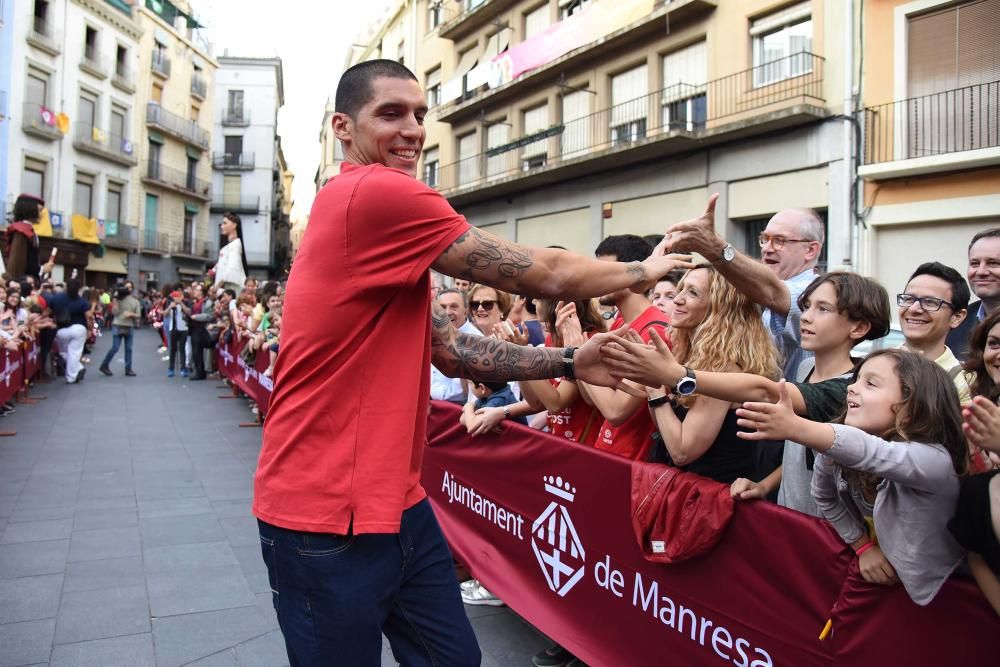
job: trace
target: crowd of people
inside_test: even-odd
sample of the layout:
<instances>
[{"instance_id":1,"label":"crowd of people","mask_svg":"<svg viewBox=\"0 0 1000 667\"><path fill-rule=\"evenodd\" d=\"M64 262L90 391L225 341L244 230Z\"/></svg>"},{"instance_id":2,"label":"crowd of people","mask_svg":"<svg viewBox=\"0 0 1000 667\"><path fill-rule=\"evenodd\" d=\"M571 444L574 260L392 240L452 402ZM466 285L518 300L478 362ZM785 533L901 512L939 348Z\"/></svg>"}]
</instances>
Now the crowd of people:
<instances>
[{"instance_id":1,"label":"crowd of people","mask_svg":"<svg viewBox=\"0 0 1000 667\"><path fill-rule=\"evenodd\" d=\"M563 303L509 294L474 283L457 290L435 275L433 292L455 328L523 345L578 346L601 334L603 360L628 386L614 389L567 378L488 384L449 378L432 369L431 398L463 404L460 420L471 437L505 437L504 420L527 424L575 442L633 459L666 463L726 483L736 501L763 499L829 521L858 557L861 575L872 584L902 585L916 604L927 605L950 576L973 576L991 605L1000 613L1000 531L990 509L1000 498L1000 228L984 230L970 240L966 274L936 261L917 265L894 302L905 342L898 348L880 349L889 331L893 305L885 288L875 280L845 271L822 272L816 264L824 241L822 221L812 210L792 209L777 214L759 238L764 262L744 257L714 233L713 201L704 217L672 227L667 237L671 249L698 253L707 260L669 275L644 295L627 289L598 299ZM654 248L640 237L625 235L606 238L596 250L597 259L628 262L647 257ZM475 606L504 604L481 584L471 579L461 585L462 600ZM575 664L568 652L556 645L534 657L536 666ZM866 356L855 353L860 343L876 349ZM613 306L613 322L599 309Z\"/></svg>"}]
</instances>

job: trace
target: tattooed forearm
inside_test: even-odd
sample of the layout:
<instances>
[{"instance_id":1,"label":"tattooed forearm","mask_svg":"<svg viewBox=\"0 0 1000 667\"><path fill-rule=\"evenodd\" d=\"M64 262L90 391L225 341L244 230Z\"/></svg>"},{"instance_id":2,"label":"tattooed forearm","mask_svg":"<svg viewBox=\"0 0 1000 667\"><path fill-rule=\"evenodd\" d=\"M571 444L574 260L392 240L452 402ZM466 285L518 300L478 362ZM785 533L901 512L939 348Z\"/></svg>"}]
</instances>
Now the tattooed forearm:
<instances>
[{"instance_id":1,"label":"tattooed forearm","mask_svg":"<svg viewBox=\"0 0 1000 667\"><path fill-rule=\"evenodd\" d=\"M464 254L464 277L469 279L488 282L497 275L506 278L517 279L534 264L530 254L517 247L489 234L484 233L473 227L459 237L445 252Z\"/></svg>"},{"instance_id":2,"label":"tattooed forearm","mask_svg":"<svg viewBox=\"0 0 1000 667\"><path fill-rule=\"evenodd\" d=\"M630 275L635 276L637 280L642 281L646 280L646 269L642 262L637 261L629 263L627 270Z\"/></svg>"},{"instance_id":3,"label":"tattooed forearm","mask_svg":"<svg viewBox=\"0 0 1000 667\"><path fill-rule=\"evenodd\" d=\"M433 335L432 340L432 361L439 370L450 377L460 377L476 381L508 381L552 378L562 376L564 372L559 349L528 347L504 342L493 338L465 334L454 330L447 314L436 305L432 314Z\"/></svg>"}]
</instances>

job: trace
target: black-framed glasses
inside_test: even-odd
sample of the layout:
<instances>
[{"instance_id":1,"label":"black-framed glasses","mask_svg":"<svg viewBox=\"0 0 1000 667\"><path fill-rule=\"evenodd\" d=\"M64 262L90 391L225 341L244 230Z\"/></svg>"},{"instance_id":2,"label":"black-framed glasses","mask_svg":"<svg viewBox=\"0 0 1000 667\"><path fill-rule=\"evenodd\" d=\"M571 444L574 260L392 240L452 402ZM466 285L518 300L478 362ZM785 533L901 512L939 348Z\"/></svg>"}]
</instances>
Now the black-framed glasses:
<instances>
[{"instance_id":1,"label":"black-framed glasses","mask_svg":"<svg viewBox=\"0 0 1000 667\"><path fill-rule=\"evenodd\" d=\"M481 301L474 300L470 301L470 310L476 311L481 307L488 312L492 310L496 304L496 300L483 300Z\"/></svg>"},{"instance_id":2,"label":"black-framed glasses","mask_svg":"<svg viewBox=\"0 0 1000 667\"><path fill-rule=\"evenodd\" d=\"M811 243L815 241L808 239L790 239L779 236L773 236L765 233L761 233L758 238L758 243L761 248L765 247L768 243L771 243L774 249L779 250L787 243Z\"/></svg>"},{"instance_id":3,"label":"black-framed glasses","mask_svg":"<svg viewBox=\"0 0 1000 667\"><path fill-rule=\"evenodd\" d=\"M939 298L927 296L923 297L919 297L904 293L896 294L896 301L898 306L904 308L908 308L919 302L922 309L928 312L935 312L939 310L945 305L954 310L953 304L948 301Z\"/></svg>"}]
</instances>

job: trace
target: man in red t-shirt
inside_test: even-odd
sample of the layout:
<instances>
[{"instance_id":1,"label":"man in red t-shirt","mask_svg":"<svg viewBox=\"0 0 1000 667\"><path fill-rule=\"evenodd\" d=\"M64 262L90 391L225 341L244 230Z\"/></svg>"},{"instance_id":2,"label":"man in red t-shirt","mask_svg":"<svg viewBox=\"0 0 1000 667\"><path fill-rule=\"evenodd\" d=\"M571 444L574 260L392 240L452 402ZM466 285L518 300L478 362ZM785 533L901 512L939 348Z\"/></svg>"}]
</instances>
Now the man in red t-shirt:
<instances>
[{"instance_id":1,"label":"man in red t-shirt","mask_svg":"<svg viewBox=\"0 0 1000 667\"><path fill-rule=\"evenodd\" d=\"M628 264L595 261L565 251L518 246L470 226L439 193L414 178L424 139L425 98L412 72L392 60L374 60L351 67L338 83L332 126L346 156L341 172L318 193L285 293L281 347L257 471L253 504L275 605L291 664L378 665L384 632L398 662L408 665L479 665L480 652L462 605L449 551L419 481L429 401L430 363L446 374L485 382L576 376L596 385L618 385L601 364L597 343L562 349L524 347L457 332L439 306L432 310L429 269L512 292L575 299L626 289L643 290L675 265L660 253Z\"/></svg>"},{"instance_id":2,"label":"man in red t-shirt","mask_svg":"<svg viewBox=\"0 0 1000 667\"><path fill-rule=\"evenodd\" d=\"M595 447L635 460L644 460L648 452L655 427L644 399L613 388L588 385L584 382L578 382L581 391L602 414L605 419L599 430ZM626 324L648 341L650 329L656 329L662 338L668 341L666 316L649 301L644 294L638 294L630 290L619 290L600 298L601 305L615 305L618 310L618 318L611 328L616 329ZM613 262L629 262L635 256L647 257L651 249L648 243L640 237L633 235L607 236L594 252L599 260Z\"/></svg>"}]
</instances>

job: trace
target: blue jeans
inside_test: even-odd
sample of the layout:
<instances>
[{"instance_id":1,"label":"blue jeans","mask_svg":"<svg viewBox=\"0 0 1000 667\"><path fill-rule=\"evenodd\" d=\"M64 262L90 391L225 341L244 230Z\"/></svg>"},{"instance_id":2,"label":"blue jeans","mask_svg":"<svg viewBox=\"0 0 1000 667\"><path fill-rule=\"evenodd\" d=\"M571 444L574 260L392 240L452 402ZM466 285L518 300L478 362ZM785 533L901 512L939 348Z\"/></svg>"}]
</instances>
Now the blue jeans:
<instances>
[{"instance_id":1,"label":"blue jeans","mask_svg":"<svg viewBox=\"0 0 1000 667\"><path fill-rule=\"evenodd\" d=\"M112 346L106 355L102 363L102 367L108 367L111 361L120 348L123 339L125 343L125 366L126 370L131 370L132 366L132 351L133 331L133 327L124 327L112 326Z\"/></svg>"},{"instance_id":2,"label":"blue jeans","mask_svg":"<svg viewBox=\"0 0 1000 667\"><path fill-rule=\"evenodd\" d=\"M481 652L462 603L451 554L427 499L403 512L399 534L340 535L289 531L258 520L263 557L267 566L273 600L291 666L329 665L366 667L379 665L383 632L388 639L395 659L403 666L473 667L481 663Z\"/></svg>"}]
</instances>

